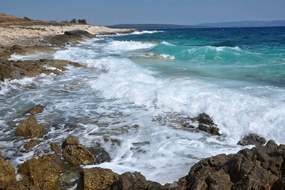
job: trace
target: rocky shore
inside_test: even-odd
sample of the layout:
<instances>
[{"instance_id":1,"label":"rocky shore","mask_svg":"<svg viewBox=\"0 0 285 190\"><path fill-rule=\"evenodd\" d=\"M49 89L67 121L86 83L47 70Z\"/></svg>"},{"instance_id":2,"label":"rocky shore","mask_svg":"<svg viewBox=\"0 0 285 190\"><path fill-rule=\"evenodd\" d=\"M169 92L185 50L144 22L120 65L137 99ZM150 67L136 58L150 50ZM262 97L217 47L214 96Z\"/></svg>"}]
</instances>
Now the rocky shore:
<instances>
[{"instance_id":1,"label":"rocky shore","mask_svg":"<svg viewBox=\"0 0 285 190\"><path fill-rule=\"evenodd\" d=\"M111 161L110 155L101 147L85 147L76 136L70 135L61 143L49 141L45 125L37 121L37 114L43 113L45 106L38 104L28 110L24 110L14 131L14 138L27 142L22 148L24 152L32 151L42 142L49 142L48 152L29 159L16 167L10 161L3 153L0 157L0 189L9 190L24 189L75 189L98 190L173 190L196 189L281 189L285 188L285 145L278 145L272 140L267 140L255 134L248 134L237 143L242 146L249 145L256 145L252 148L242 150L235 154L223 154L203 159L193 166L187 175L170 184L163 185L147 180L140 172L118 174L109 169L88 166ZM80 64L68 61L46 59L18 61L9 60L13 54L21 55L34 54L45 52L53 52L57 48L63 48L67 44L77 43L85 39L94 38L100 34L130 33L134 30L112 29L100 26L76 24L50 23L39 21L33 21L0 15L0 21L4 18L10 22L0 22L0 84L5 80L20 79L24 77L35 77L41 74L50 74L61 75L69 66L78 67L84 67ZM182 127L211 135L220 136L221 134L218 127L209 115L202 113L194 118L188 118L181 122ZM197 123L198 127L192 126L193 122Z\"/></svg>"}]
</instances>

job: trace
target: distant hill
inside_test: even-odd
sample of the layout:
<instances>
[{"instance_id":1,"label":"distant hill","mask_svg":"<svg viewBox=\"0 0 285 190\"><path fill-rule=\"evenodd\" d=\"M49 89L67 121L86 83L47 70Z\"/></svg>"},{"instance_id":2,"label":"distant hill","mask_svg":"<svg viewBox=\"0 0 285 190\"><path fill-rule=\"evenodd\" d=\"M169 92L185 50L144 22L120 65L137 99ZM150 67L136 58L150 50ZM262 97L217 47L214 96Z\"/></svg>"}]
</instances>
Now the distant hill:
<instances>
[{"instance_id":1,"label":"distant hill","mask_svg":"<svg viewBox=\"0 0 285 190\"><path fill-rule=\"evenodd\" d=\"M247 21L231 22L211 23L195 25L185 25L165 24L121 24L109 26L109 27L118 28L129 28L142 29L140 30L147 29L172 29L191 28L221 28L240 27L278 27L285 26L285 20L277 20L273 21Z\"/></svg>"},{"instance_id":2,"label":"distant hill","mask_svg":"<svg viewBox=\"0 0 285 190\"><path fill-rule=\"evenodd\" d=\"M127 28L144 29L172 29L176 28L174 29L181 28L188 28L193 26L182 25L168 24L120 24L116 25L109 26L107 27L118 28Z\"/></svg>"},{"instance_id":3,"label":"distant hill","mask_svg":"<svg viewBox=\"0 0 285 190\"><path fill-rule=\"evenodd\" d=\"M285 20L276 20L274 21L248 21L230 22L212 23L198 25L196 26L205 27L239 27L272 27L285 26Z\"/></svg>"}]
</instances>

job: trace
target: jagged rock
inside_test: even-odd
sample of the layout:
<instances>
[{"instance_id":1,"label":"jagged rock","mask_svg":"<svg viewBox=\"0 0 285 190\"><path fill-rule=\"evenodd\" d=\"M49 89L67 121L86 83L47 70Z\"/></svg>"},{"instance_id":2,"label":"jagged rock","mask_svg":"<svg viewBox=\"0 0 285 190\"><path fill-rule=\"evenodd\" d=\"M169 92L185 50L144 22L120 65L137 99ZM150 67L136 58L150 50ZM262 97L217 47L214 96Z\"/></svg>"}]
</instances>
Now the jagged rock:
<instances>
[{"instance_id":1,"label":"jagged rock","mask_svg":"<svg viewBox=\"0 0 285 190\"><path fill-rule=\"evenodd\" d=\"M34 115L41 113L44 111L44 106L43 106L39 104L40 105L37 105L31 108L25 112L25 114Z\"/></svg>"},{"instance_id":2,"label":"jagged rock","mask_svg":"<svg viewBox=\"0 0 285 190\"><path fill-rule=\"evenodd\" d=\"M92 154L96 157L96 163L99 164L105 162L109 162L111 161L110 154L109 156L108 152L105 151L104 148L91 148L89 149Z\"/></svg>"},{"instance_id":3,"label":"jagged rock","mask_svg":"<svg viewBox=\"0 0 285 190\"><path fill-rule=\"evenodd\" d=\"M224 154L215 156L202 160L193 166L186 177L187 181L187 185L186 189L271 189L277 187L283 187L285 174L284 160L285 156L285 145L277 145L275 142L271 140L264 146L255 147L251 149L244 149L235 154L226 155Z\"/></svg>"},{"instance_id":4,"label":"jagged rock","mask_svg":"<svg viewBox=\"0 0 285 190\"><path fill-rule=\"evenodd\" d=\"M112 188L112 184L118 180L119 179L119 175L115 173L111 170L110 169L94 168L87 169L85 168L82 173L83 185L84 190L111 190Z\"/></svg>"},{"instance_id":5,"label":"jagged rock","mask_svg":"<svg viewBox=\"0 0 285 190\"><path fill-rule=\"evenodd\" d=\"M13 79L19 79L25 77L35 77L40 74L42 73L47 74L60 74L68 68L65 68L69 65L71 65L75 67L80 67L84 66L78 63L77 63L61 60L49 60L45 59L37 60L20 60L16 61L10 60L5 60L0 58L0 81L4 81L3 80L8 78ZM51 67L55 67L57 69L50 69L45 66Z\"/></svg>"},{"instance_id":6,"label":"jagged rock","mask_svg":"<svg viewBox=\"0 0 285 190\"><path fill-rule=\"evenodd\" d=\"M10 161L6 160L3 160L5 159L0 156L0 189L5 189L8 185L10 183L14 182L16 179L16 175L15 170Z\"/></svg>"},{"instance_id":7,"label":"jagged rock","mask_svg":"<svg viewBox=\"0 0 285 190\"><path fill-rule=\"evenodd\" d=\"M78 138L72 135L69 135L66 139L62 144L62 148L66 147L68 145L79 145L80 143L78 139L76 139Z\"/></svg>"},{"instance_id":8,"label":"jagged rock","mask_svg":"<svg viewBox=\"0 0 285 190\"><path fill-rule=\"evenodd\" d=\"M63 166L63 162L55 155L46 155L38 158L33 158L25 162L21 165L20 166L18 171L22 175L23 179L11 185L10 185L8 189L41 189L45 189L54 190L59 189L59 181L60 175L64 168Z\"/></svg>"},{"instance_id":9,"label":"jagged rock","mask_svg":"<svg viewBox=\"0 0 285 190\"><path fill-rule=\"evenodd\" d=\"M30 141L23 146L23 147L25 151L29 151L33 149L32 148L39 144L41 142L38 140L30 140Z\"/></svg>"},{"instance_id":10,"label":"jagged rock","mask_svg":"<svg viewBox=\"0 0 285 190\"><path fill-rule=\"evenodd\" d=\"M124 173L125 174L120 175L119 180L118 180L112 185L112 189L115 190L135 190L133 189L140 190L158 190L162 189L162 186L159 184L155 182L151 182L146 180L146 179L141 173L137 172L132 173L128 172Z\"/></svg>"},{"instance_id":11,"label":"jagged rock","mask_svg":"<svg viewBox=\"0 0 285 190\"><path fill-rule=\"evenodd\" d=\"M75 30L71 31L65 31L64 34L69 36L73 36L86 37L91 38L96 36L94 35L93 35L86 31L80 30Z\"/></svg>"},{"instance_id":12,"label":"jagged rock","mask_svg":"<svg viewBox=\"0 0 285 190\"><path fill-rule=\"evenodd\" d=\"M94 164L96 163L96 159L92 153L86 148L83 145L79 144L79 141L75 136L71 135L62 143L63 152L62 150L63 158L72 165L77 166L81 165Z\"/></svg>"},{"instance_id":13,"label":"jagged rock","mask_svg":"<svg viewBox=\"0 0 285 190\"><path fill-rule=\"evenodd\" d=\"M16 130L16 134L17 136L28 137L42 137L44 134L45 133L44 126L40 124L38 124L37 120L33 117L31 117L26 120L22 121L19 125Z\"/></svg>"},{"instance_id":14,"label":"jagged rock","mask_svg":"<svg viewBox=\"0 0 285 190\"><path fill-rule=\"evenodd\" d=\"M220 135L219 130L220 129L214 126L210 126L202 124L199 124L198 129L207 133L214 135Z\"/></svg>"},{"instance_id":15,"label":"jagged rock","mask_svg":"<svg viewBox=\"0 0 285 190\"><path fill-rule=\"evenodd\" d=\"M265 138L260 136L256 134L251 133L247 135L242 138L238 143L238 145L246 146L247 145L253 145L258 146L262 145L266 143L266 139Z\"/></svg>"},{"instance_id":16,"label":"jagged rock","mask_svg":"<svg viewBox=\"0 0 285 190\"><path fill-rule=\"evenodd\" d=\"M199 122L198 129L202 131L206 132L213 135L220 135L219 130L219 129L216 124L215 124L210 116L204 113L201 114L196 118L191 119Z\"/></svg>"},{"instance_id":17,"label":"jagged rock","mask_svg":"<svg viewBox=\"0 0 285 190\"><path fill-rule=\"evenodd\" d=\"M57 154L60 154L61 153L61 149L57 143L52 143L54 142L50 143L50 146L51 150Z\"/></svg>"}]
</instances>

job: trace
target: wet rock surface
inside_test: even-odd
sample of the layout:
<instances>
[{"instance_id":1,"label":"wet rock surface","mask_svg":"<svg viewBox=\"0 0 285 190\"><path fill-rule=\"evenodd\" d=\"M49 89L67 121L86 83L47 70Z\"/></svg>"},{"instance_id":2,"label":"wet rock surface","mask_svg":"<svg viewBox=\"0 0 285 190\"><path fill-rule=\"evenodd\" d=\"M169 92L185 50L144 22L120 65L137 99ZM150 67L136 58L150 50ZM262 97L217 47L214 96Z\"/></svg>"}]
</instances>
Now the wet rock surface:
<instances>
[{"instance_id":1,"label":"wet rock surface","mask_svg":"<svg viewBox=\"0 0 285 190\"><path fill-rule=\"evenodd\" d=\"M25 137L33 137L31 138L38 137L43 137L44 133L45 135L45 130L43 125L39 124L35 118L33 117L31 117L25 120L20 123L16 130L16 136Z\"/></svg>"},{"instance_id":2,"label":"wet rock surface","mask_svg":"<svg viewBox=\"0 0 285 190\"><path fill-rule=\"evenodd\" d=\"M262 145L266 143L266 139L265 138L253 133L246 135L236 144L244 146L249 145L261 146Z\"/></svg>"},{"instance_id":3,"label":"wet rock surface","mask_svg":"<svg viewBox=\"0 0 285 190\"><path fill-rule=\"evenodd\" d=\"M40 74L61 74L63 70L64 71L65 71L67 66L70 65L75 67L79 67L83 66L81 64L67 61L59 60L49 60L45 59L39 60L31 60L15 61L0 59L0 81L2 81L5 79L20 79L24 77L35 77ZM57 69L49 69L49 67L53 67Z\"/></svg>"},{"instance_id":4,"label":"wet rock surface","mask_svg":"<svg viewBox=\"0 0 285 190\"><path fill-rule=\"evenodd\" d=\"M109 156L108 152L105 151L104 148L100 148L101 147L97 148L89 148L90 152L94 155L96 159L96 163L99 164L105 162L109 162L111 161L110 154Z\"/></svg>"},{"instance_id":5,"label":"wet rock surface","mask_svg":"<svg viewBox=\"0 0 285 190\"><path fill-rule=\"evenodd\" d=\"M261 146L250 149L245 149L240 151L236 154L226 155L224 154L215 156L202 160L193 166L186 177L187 181L187 189L268 189L284 187L283 185L285 169L284 165L285 153L285 146L283 145L278 146L275 142L271 140L265 146Z\"/></svg>"},{"instance_id":6,"label":"wet rock surface","mask_svg":"<svg viewBox=\"0 0 285 190\"><path fill-rule=\"evenodd\" d=\"M64 168L63 163L60 159L60 158L55 155L46 155L38 158L33 158L25 162L20 166L18 171L22 176L22 180L18 181L13 184L10 185L8 189L20 189L24 188L29 189L58 189L59 185L59 181L60 175Z\"/></svg>"},{"instance_id":7,"label":"wet rock surface","mask_svg":"<svg viewBox=\"0 0 285 190\"><path fill-rule=\"evenodd\" d=\"M141 173L137 172L132 173L128 172L126 172L119 176L119 179L112 185L112 189L115 190L130 190L134 189L141 190L158 190L162 189L162 185L159 184L159 183L148 181L146 179Z\"/></svg>"},{"instance_id":8,"label":"wet rock surface","mask_svg":"<svg viewBox=\"0 0 285 190\"><path fill-rule=\"evenodd\" d=\"M8 185L16 180L16 175L15 170L11 162L7 160L5 160L0 154L0 189L5 189Z\"/></svg>"},{"instance_id":9,"label":"wet rock surface","mask_svg":"<svg viewBox=\"0 0 285 190\"><path fill-rule=\"evenodd\" d=\"M33 139L31 140L23 146L24 150L24 151L28 151L32 150L35 146L39 144L41 142L39 140L35 140Z\"/></svg>"},{"instance_id":10,"label":"wet rock surface","mask_svg":"<svg viewBox=\"0 0 285 190\"><path fill-rule=\"evenodd\" d=\"M197 117L192 119L193 121L197 121L199 122L198 129L207 133L214 135L221 135L219 131L219 129L210 116L204 113L201 114Z\"/></svg>"},{"instance_id":11,"label":"wet rock surface","mask_svg":"<svg viewBox=\"0 0 285 190\"><path fill-rule=\"evenodd\" d=\"M45 37L43 41L45 41L55 46L59 46L62 47L66 45L68 42L68 44L72 43L77 43L83 39L86 38L95 38L96 36L89 33L89 32L81 30L75 30L71 31L65 31L64 34L57 35L51 36L49 36Z\"/></svg>"},{"instance_id":12,"label":"wet rock surface","mask_svg":"<svg viewBox=\"0 0 285 190\"><path fill-rule=\"evenodd\" d=\"M67 139L63 142L62 146L62 150L63 158L70 164L75 166L91 164L95 164L96 163L96 159L94 155L85 147L79 143L79 141L75 136L71 135L67 137Z\"/></svg>"},{"instance_id":13,"label":"wet rock surface","mask_svg":"<svg viewBox=\"0 0 285 190\"><path fill-rule=\"evenodd\" d=\"M40 105L39 103L38 105L36 105L31 108L24 113L24 114L35 115L43 112L44 110L44 106Z\"/></svg>"},{"instance_id":14,"label":"wet rock surface","mask_svg":"<svg viewBox=\"0 0 285 190\"><path fill-rule=\"evenodd\" d=\"M84 190L103 190L101 189L107 190L111 190L112 188L113 183L114 183L119 179L119 175L115 173L111 170L109 169L95 168L91 168L89 169L83 169L82 176L83 182L83 186Z\"/></svg>"}]
</instances>

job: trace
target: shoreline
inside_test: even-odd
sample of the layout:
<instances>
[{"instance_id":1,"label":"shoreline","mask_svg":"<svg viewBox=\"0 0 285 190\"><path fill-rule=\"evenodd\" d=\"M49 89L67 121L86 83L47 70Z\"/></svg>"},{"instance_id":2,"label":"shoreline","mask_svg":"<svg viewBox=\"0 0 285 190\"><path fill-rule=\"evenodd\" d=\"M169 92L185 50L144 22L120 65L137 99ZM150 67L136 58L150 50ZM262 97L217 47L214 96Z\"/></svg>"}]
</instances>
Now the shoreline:
<instances>
[{"instance_id":1,"label":"shoreline","mask_svg":"<svg viewBox=\"0 0 285 190\"><path fill-rule=\"evenodd\" d=\"M24 187L35 188L64 189L70 186L75 186L79 189L122 189L126 190L137 189L210 189L236 189L253 188L258 189L263 188L268 189L272 187L284 187L283 181L284 177L282 174L285 170L284 164L285 156L285 149L284 145L278 145L272 141L268 141L266 146L259 145L251 149L244 149L235 154L229 155L219 155L204 159L200 161L190 168L189 174L179 179L172 184L167 184L163 186L155 182L148 181L138 172L119 175L107 169L82 169L79 165L96 164L98 160L104 161L108 161L108 153L99 148L94 151L83 146L76 137L69 136L61 145L57 144L50 144L50 149L54 154L43 155L37 158L31 158L19 166L18 174L22 174L22 180L16 181L16 171L9 162L0 156L0 189L18 189ZM59 26L52 27L42 25L28 26L30 28L21 28L22 25L11 25L11 29L6 25L5 35L1 35L2 39L8 39L4 45L0 43L3 50L0 54L0 63L8 67L10 74L5 70L0 70L4 73L3 80L8 78L12 79L28 76L36 76L42 73L54 73L39 66L49 60L23 61L9 61L10 56L16 53L20 55L32 54L52 51L56 48L64 48L66 43L76 44L82 40L94 37L99 34L115 34L119 31L129 33L134 31L132 30L110 29L105 27L101 27L86 25L77 25L69 26L64 30ZM27 144L27 150L32 148L38 144L34 140L34 137L44 141L43 137L45 133L39 123L32 118L45 108L38 107L27 110L21 110L27 114L21 118L21 122L17 129L24 125L23 129L16 131L17 138L23 137L27 140L34 136ZM213 122L208 117L204 117L205 123L212 126L212 129L201 125L201 131L207 132L218 135L219 132ZM56 63L49 63L54 67L63 71L67 65L76 64L71 62L60 64L57 59L53 61ZM29 134L26 124L28 123L33 126L38 130L32 129ZM17 31L14 27L25 32L30 31L37 32L29 34ZM21 66L21 63L32 64L27 68ZM36 68L36 71L30 74L30 70ZM57 168L53 171L49 170L49 167ZM104 159L98 156L104 154ZM68 180L62 178L61 176L65 176ZM38 176L44 176L42 180ZM76 177L76 181L70 182ZM48 27L47 31L42 29ZM46 170L46 175L42 172ZM3 180L1 177L4 172ZM61 74L61 72L54 74Z\"/></svg>"}]
</instances>

